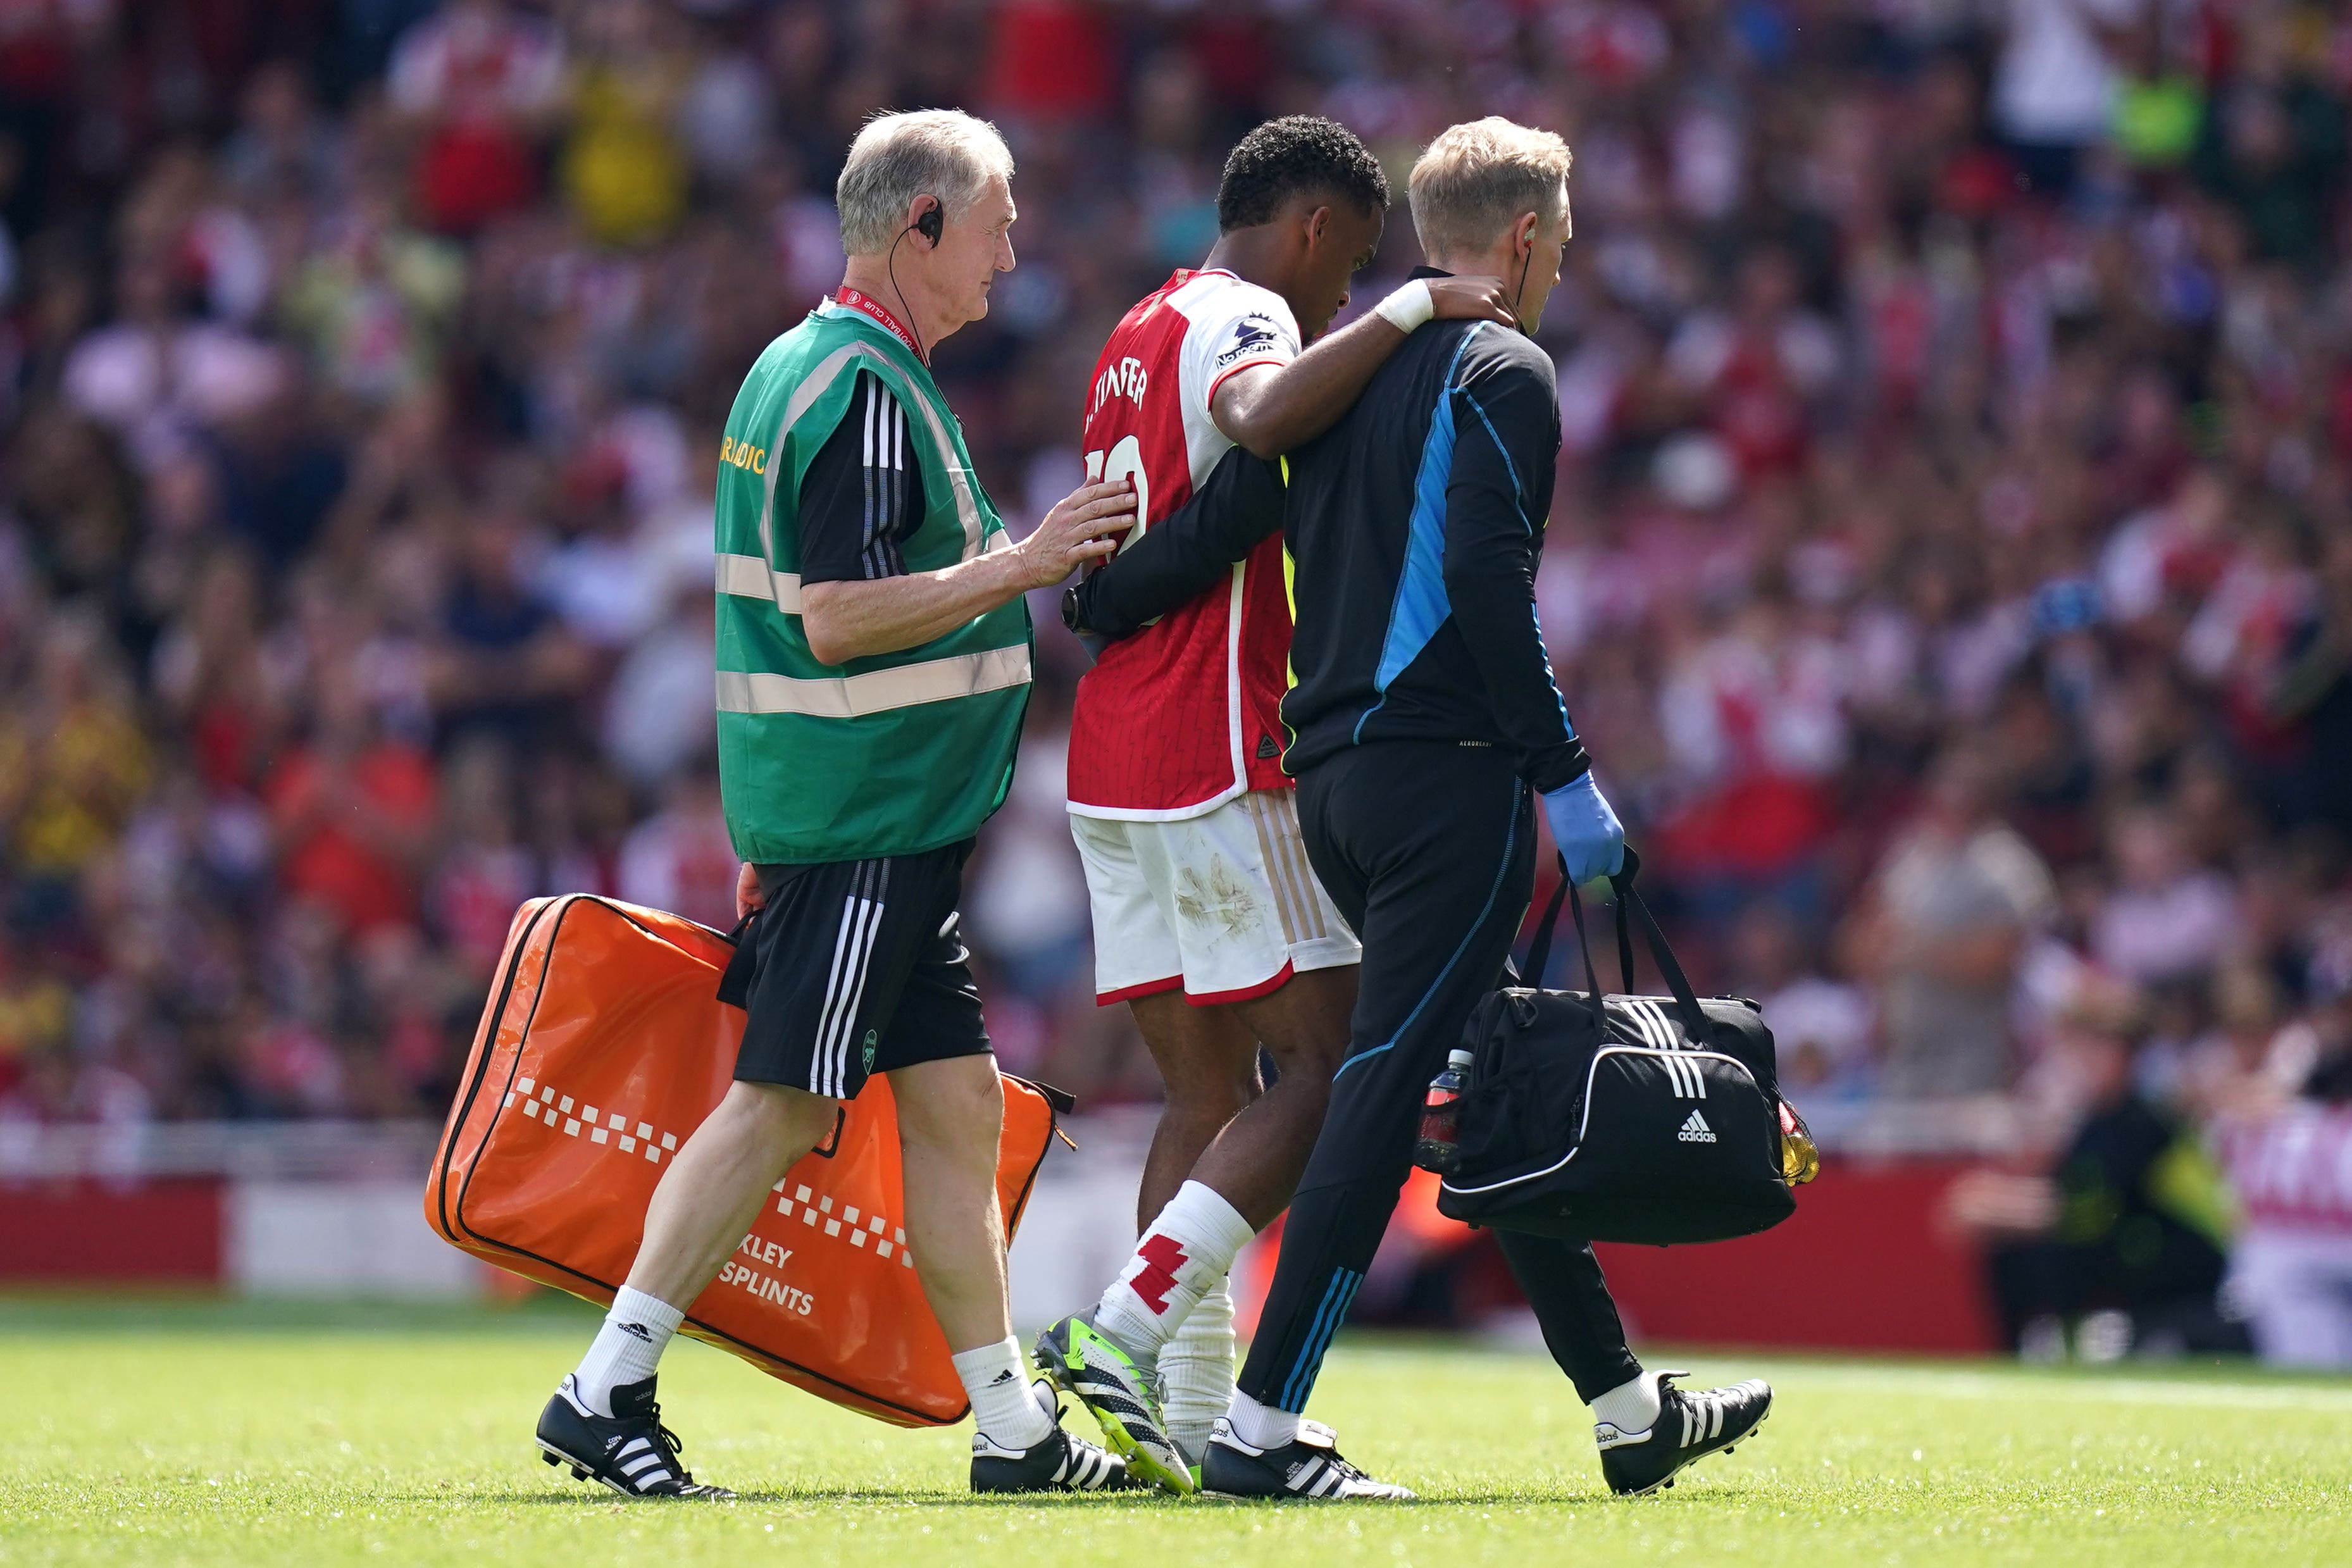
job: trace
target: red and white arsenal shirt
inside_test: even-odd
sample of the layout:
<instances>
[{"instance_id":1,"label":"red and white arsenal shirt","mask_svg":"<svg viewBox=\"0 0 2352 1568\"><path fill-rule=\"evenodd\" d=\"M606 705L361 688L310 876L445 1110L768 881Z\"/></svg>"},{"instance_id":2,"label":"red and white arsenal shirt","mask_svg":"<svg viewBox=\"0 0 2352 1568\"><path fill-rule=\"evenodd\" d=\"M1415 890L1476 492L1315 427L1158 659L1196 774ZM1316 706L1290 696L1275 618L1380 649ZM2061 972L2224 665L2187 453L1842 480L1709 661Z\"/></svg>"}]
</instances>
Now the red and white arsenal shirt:
<instances>
[{"instance_id":1,"label":"red and white arsenal shirt","mask_svg":"<svg viewBox=\"0 0 2352 1568\"><path fill-rule=\"evenodd\" d=\"M1286 786L1278 704L1286 689L1292 625L1284 575L1283 540L1276 534L1261 542L1233 572L1228 585L1204 594L1130 637L1109 646L1076 689L1068 769L1069 810L1079 815L1128 819L1173 819L1200 815L1246 790ZM1233 446L1211 418L1212 401L1223 382L1244 367L1286 364L1301 352L1295 318L1281 297L1223 270L1181 269L1126 315L1104 348L1088 396L1083 444L1088 480L1134 477L1141 522L1128 542L1181 506Z\"/></svg>"}]
</instances>

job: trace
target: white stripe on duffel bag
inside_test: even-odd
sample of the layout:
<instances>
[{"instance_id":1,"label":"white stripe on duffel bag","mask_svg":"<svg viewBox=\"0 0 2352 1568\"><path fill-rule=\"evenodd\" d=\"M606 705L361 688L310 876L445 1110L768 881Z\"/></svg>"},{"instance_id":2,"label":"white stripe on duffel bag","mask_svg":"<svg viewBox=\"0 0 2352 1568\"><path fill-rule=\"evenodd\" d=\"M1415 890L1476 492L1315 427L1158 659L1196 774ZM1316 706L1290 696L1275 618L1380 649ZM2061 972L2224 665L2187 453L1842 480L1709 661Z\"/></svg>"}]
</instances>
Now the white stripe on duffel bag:
<instances>
[{"instance_id":1,"label":"white stripe on duffel bag","mask_svg":"<svg viewBox=\"0 0 2352 1568\"><path fill-rule=\"evenodd\" d=\"M1632 1056L1651 1056L1695 1068L1699 1060L1721 1061L1754 1084L1753 1073L1743 1061L1722 1052L1692 1049L1669 1053L1655 1053L1638 1047L1611 1046L1597 1052L1589 1066L1583 1097L1583 1109L1575 1142L1559 1160L1541 1169L1476 1186L1462 1185L1449 1179L1443 1181L1444 1190L1461 1194L1474 1194L1501 1190L1546 1177L1560 1170L1572 1161L1585 1144L1591 1111L1593 1080L1601 1060L1612 1055ZM1756 1089L1761 1100L1760 1086Z\"/></svg>"}]
</instances>

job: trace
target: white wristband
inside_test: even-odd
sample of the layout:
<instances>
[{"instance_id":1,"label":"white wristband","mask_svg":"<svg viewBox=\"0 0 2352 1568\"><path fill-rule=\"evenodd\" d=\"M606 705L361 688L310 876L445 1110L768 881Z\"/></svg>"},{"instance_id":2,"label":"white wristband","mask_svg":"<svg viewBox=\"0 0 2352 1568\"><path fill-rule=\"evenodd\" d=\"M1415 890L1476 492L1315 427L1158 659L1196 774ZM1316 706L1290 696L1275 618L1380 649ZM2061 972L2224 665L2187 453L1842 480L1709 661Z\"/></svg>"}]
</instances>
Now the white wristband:
<instances>
[{"instance_id":1,"label":"white wristband","mask_svg":"<svg viewBox=\"0 0 2352 1568\"><path fill-rule=\"evenodd\" d=\"M1407 335L1434 318L1434 306L1427 280L1416 278L1398 288L1374 307L1374 312Z\"/></svg>"}]
</instances>

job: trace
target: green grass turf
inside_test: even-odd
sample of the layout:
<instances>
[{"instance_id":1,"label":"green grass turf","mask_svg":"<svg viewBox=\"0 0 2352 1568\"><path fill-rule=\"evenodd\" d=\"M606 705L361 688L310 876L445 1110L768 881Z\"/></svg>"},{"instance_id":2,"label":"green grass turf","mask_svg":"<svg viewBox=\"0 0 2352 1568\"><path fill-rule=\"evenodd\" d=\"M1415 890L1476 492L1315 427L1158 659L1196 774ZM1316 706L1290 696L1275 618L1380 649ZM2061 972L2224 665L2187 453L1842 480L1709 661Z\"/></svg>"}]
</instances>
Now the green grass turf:
<instances>
[{"instance_id":1,"label":"green grass turf","mask_svg":"<svg viewBox=\"0 0 2352 1568\"><path fill-rule=\"evenodd\" d=\"M537 1408L582 1346L593 1318L570 1305L498 1313L380 1307L336 1310L62 1301L0 1302L0 1563L596 1564L1020 1564L1095 1563L1377 1565L1628 1562L2123 1563L2352 1563L2352 1383L2269 1376L2245 1367L2045 1373L1980 1363L1925 1364L1708 1354L1674 1361L1716 1381L1760 1372L1780 1390L1773 1420L1736 1455L1703 1461L1672 1493L1621 1502L1602 1489L1582 1409L1548 1361L1432 1342L1350 1337L1333 1352L1316 1402L1359 1462L1422 1490L1418 1505L1279 1507L1142 1498L975 1501L963 1490L968 1431L896 1431L782 1387L718 1352L682 1341L665 1365L663 1399L698 1473L744 1491L737 1505L624 1504L541 1465L528 1440Z\"/></svg>"}]
</instances>

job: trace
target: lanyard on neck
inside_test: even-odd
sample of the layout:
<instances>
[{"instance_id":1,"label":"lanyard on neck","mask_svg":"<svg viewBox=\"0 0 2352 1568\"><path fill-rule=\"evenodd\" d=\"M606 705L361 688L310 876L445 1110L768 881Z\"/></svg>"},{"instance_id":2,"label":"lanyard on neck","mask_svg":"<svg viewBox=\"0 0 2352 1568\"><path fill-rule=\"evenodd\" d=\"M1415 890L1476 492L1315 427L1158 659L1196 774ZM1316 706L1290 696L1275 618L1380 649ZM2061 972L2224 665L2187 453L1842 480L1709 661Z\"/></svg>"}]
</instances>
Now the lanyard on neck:
<instances>
[{"instance_id":1,"label":"lanyard on neck","mask_svg":"<svg viewBox=\"0 0 2352 1568\"><path fill-rule=\"evenodd\" d=\"M837 303L862 312L884 326L901 341L920 363L929 363L912 334L895 314L880 302L859 289L844 284L833 297Z\"/></svg>"}]
</instances>

